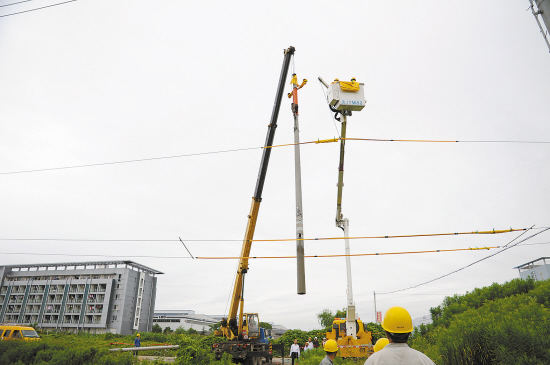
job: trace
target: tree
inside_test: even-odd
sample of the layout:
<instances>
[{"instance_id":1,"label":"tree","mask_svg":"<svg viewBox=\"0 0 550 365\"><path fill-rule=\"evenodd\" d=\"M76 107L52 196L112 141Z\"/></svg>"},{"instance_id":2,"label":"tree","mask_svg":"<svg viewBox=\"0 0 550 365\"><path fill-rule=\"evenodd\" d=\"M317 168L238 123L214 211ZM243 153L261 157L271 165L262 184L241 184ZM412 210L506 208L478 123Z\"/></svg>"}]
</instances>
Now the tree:
<instances>
[{"instance_id":1,"label":"tree","mask_svg":"<svg viewBox=\"0 0 550 365\"><path fill-rule=\"evenodd\" d=\"M169 334L173 332L170 327L165 327L163 333L165 334Z\"/></svg>"},{"instance_id":2,"label":"tree","mask_svg":"<svg viewBox=\"0 0 550 365\"><path fill-rule=\"evenodd\" d=\"M341 309L343 310L338 310L337 309L336 314L333 314L331 310L327 309L325 309L320 313L316 314L319 322L323 328L329 327L332 326L332 325L334 318L345 318L346 316L346 308Z\"/></svg>"},{"instance_id":3,"label":"tree","mask_svg":"<svg viewBox=\"0 0 550 365\"><path fill-rule=\"evenodd\" d=\"M317 318L321 326L324 328L332 325L332 324L334 317L331 310L325 308L322 312L317 314Z\"/></svg>"},{"instance_id":4,"label":"tree","mask_svg":"<svg viewBox=\"0 0 550 365\"><path fill-rule=\"evenodd\" d=\"M343 310L337 310L335 316L333 317L338 318L346 318L347 313L347 309L345 308L341 309Z\"/></svg>"},{"instance_id":5,"label":"tree","mask_svg":"<svg viewBox=\"0 0 550 365\"><path fill-rule=\"evenodd\" d=\"M157 323L153 325L151 332L154 333L162 333L162 329L158 323Z\"/></svg>"},{"instance_id":6,"label":"tree","mask_svg":"<svg viewBox=\"0 0 550 365\"><path fill-rule=\"evenodd\" d=\"M194 335L198 334L198 331L191 327L191 328L188 329L187 333L190 335Z\"/></svg>"},{"instance_id":7,"label":"tree","mask_svg":"<svg viewBox=\"0 0 550 365\"><path fill-rule=\"evenodd\" d=\"M221 325L221 322L220 322L213 324L209 325L209 329L212 333L213 332L220 329Z\"/></svg>"},{"instance_id":8,"label":"tree","mask_svg":"<svg viewBox=\"0 0 550 365\"><path fill-rule=\"evenodd\" d=\"M272 329L272 325L268 323L264 322L259 322L259 326L262 328L267 329Z\"/></svg>"}]
</instances>

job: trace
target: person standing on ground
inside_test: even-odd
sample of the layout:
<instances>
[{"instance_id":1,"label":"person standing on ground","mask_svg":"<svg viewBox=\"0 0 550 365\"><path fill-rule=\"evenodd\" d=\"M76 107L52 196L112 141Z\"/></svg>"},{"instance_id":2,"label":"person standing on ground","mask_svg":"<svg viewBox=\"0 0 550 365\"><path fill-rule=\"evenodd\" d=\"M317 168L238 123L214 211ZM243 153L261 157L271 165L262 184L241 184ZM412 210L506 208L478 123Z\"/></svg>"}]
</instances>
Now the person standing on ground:
<instances>
[{"instance_id":1,"label":"person standing on ground","mask_svg":"<svg viewBox=\"0 0 550 365\"><path fill-rule=\"evenodd\" d=\"M311 338L309 338L308 343L307 349L310 350L314 348L313 341L312 342Z\"/></svg>"},{"instance_id":2,"label":"person standing on ground","mask_svg":"<svg viewBox=\"0 0 550 365\"><path fill-rule=\"evenodd\" d=\"M382 322L382 326L386 333L386 336L389 342L383 349L373 354L366 360L365 365L380 365L384 364L405 365L435 365L435 363L424 354L407 346L407 341L413 329L412 320L410 315L406 309L398 306L393 306L385 314Z\"/></svg>"},{"instance_id":3,"label":"person standing on ground","mask_svg":"<svg viewBox=\"0 0 550 365\"><path fill-rule=\"evenodd\" d=\"M334 365L333 361L336 356L338 350L338 346L335 340L329 339L331 340L326 341L325 346L324 344L324 349L326 353L326 357L321 361L319 365Z\"/></svg>"},{"instance_id":4,"label":"person standing on ground","mask_svg":"<svg viewBox=\"0 0 550 365\"><path fill-rule=\"evenodd\" d=\"M324 337L321 346L322 344L323 349L326 343L327 339L328 338Z\"/></svg>"},{"instance_id":5,"label":"person standing on ground","mask_svg":"<svg viewBox=\"0 0 550 365\"><path fill-rule=\"evenodd\" d=\"M319 343L317 337L314 337L313 344L314 348L318 348L319 347Z\"/></svg>"},{"instance_id":6,"label":"person standing on ground","mask_svg":"<svg viewBox=\"0 0 550 365\"><path fill-rule=\"evenodd\" d=\"M294 343L291 345L290 350L290 356L292 360L292 365L294 365L295 359L297 360L300 356L300 347L297 342L297 339L294 339Z\"/></svg>"},{"instance_id":7,"label":"person standing on ground","mask_svg":"<svg viewBox=\"0 0 550 365\"><path fill-rule=\"evenodd\" d=\"M140 335L139 332L136 336L135 340L134 341L134 347L141 347L140 339ZM134 351L134 356L137 356L138 351Z\"/></svg>"}]
</instances>

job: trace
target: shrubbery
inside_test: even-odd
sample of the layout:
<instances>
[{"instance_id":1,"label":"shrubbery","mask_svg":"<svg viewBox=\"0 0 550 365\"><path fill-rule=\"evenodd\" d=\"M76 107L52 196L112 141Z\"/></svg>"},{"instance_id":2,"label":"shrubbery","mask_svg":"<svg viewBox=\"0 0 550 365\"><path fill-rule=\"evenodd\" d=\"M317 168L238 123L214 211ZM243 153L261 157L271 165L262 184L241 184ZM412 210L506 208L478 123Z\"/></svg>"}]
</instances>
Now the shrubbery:
<instances>
[{"instance_id":1,"label":"shrubbery","mask_svg":"<svg viewBox=\"0 0 550 365\"><path fill-rule=\"evenodd\" d=\"M437 315L432 325L421 326L412 338L412 346L427 355L439 364L550 364L550 309L548 305L550 301L550 281L536 282L517 279L503 285L495 284L472 292L465 295L446 298L442 305L432 309Z\"/></svg>"},{"instance_id":2,"label":"shrubbery","mask_svg":"<svg viewBox=\"0 0 550 365\"><path fill-rule=\"evenodd\" d=\"M75 347L57 344L53 344L42 341L33 342L17 341L0 341L0 365L44 365L48 364L55 365L82 365L93 364L116 365L128 365L133 364L134 360L130 353L124 353L110 354L106 348L100 349L93 347Z\"/></svg>"}]
</instances>

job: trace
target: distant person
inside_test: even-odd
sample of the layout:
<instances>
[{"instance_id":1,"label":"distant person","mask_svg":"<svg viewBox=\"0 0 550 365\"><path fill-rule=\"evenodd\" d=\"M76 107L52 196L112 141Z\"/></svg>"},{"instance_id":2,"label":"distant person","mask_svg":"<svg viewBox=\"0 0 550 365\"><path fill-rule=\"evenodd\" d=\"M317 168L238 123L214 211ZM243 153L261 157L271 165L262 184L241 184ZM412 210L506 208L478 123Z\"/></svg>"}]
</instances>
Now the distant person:
<instances>
[{"instance_id":1,"label":"distant person","mask_svg":"<svg viewBox=\"0 0 550 365\"><path fill-rule=\"evenodd\" d=\"M307 348L308 350L312 350L314 348L313 341L312 341L310 336L308 340L308 344Z\"/></svg>"},{"instance_id":2,"label":"distant person","mask_svg":"<svg viewBox=\"0 0 550 365\"><path fill-rule=\"evenodd\" d=\"M135 340L134 341L134 347L141 347L140 339L140 335L139 332L136 336ZM134 351L134 356L137 356L138 351Z\"/></svg>"},{"instance_id":3,"label":"distant person","mask_svg":"<svg viewBox=\"0 0 550 365\"><path fill-rule=\"evenodd\" d=\"M313 344L314 348L318 348L319 347L319 343L317 337L314 337Z\"/></svg>"},{"instance_id":4,"label":"distant person","mask_svg":"<svg viewBox=\"0 0 550 365\"><path fill-rule=\"evenodd\" d=\"M393 306L385 313L382 325L389 343L380 351L375 352L366 360L365 365L382 365L386 364L401 365L435 365L435 363L424 354L407 346L407 341L413 329L411 317L406 309L398 306Z\"/></svg>"},{"instance_id":5,"label":"distant person","mask_svg":"<svg viewBox=\"0 0 550 365\"><path fill-rule=\"evenodd\" d=\"M291 345L290 350L290 356L292 360L292 365L294 365L295 359L297 360L300 356L300 347L297 342L297 339L294 339L294 343Z\"/></svg>"},{"instance_id":6,"label":"distant person","mask_svg":"<svg viewBox=\"0 0 550 365\"><path fill-rule=\"evenodd\" d=\"M306 341L303 348L304 352L308 350L309 348L309 342Z\"/></svg>"},{"instance_id":7,"label":"distant person","mask_svg":"<svg viewBox=\"0 0 550 365\"><path fill-rule=\"evenodd\" d=\"M338 346L336 342L336 341L331 339L325 342L324 349L326 353L326 354L325 358L321 361L319 365L334 365L333 361L336 356L338 350Z\"/></svg>"},{"instance_id":8,"label":"distant person","mask_svg":"<svg viewBox=\"0 0 550 365\"><path fill-rule=\"evenodd\" d=\"M328 338L324 337L321 346L322 344L323 349L326 343L327 339Z\"/></svg>"}]
</instances>

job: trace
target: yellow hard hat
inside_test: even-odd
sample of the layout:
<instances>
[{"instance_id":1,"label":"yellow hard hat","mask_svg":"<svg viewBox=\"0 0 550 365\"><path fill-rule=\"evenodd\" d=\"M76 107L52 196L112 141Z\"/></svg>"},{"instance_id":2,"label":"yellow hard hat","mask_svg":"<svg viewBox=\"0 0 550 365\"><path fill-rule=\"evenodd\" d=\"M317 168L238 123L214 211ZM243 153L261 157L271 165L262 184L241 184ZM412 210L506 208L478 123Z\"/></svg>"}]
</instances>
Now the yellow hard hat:
<instances>
[{"instance_id":1,"label":"yellow hard hat","mask_svg":"<svg viewBox=\"0 0 550 365\"><path fill-rule=\"evenodd\" d=\"M137 334L137 337L140 337L140 334Z\"/></svg>"},{"instance_id":2,"label":"yellow hard hat","mask_svg":"<svg viewBox=\"0 0 550 365\"><path fill-rule=\"evenodd\" d=\"M381 350L388 344L389 344L389 340L386 338L379 338L374 346L374 352L377 352Z\"/></svg>"},{"instance_id":3,"label":"yellow hard hat","mask_svg":"<svg viewBox=\"0 0 550 365\"><path fill-rule=\"evenodd\" d=\"M412 332L414 328L413 328L411 316L405 308L399 306L395 306L388 309L385 314L382 322L382 326L385 331L393 333L407 333Z\"/></svg>"},{"instance_id":4,"label":"yellow hard hat","mask_svg":"<svg viewBox=\"0 0 550 365\"><path fill-rule=\"evenodd\" d=\"M335 340L329 339L331 340L326 341L326 342L324 346L324 350L327 352L337 352L338 350L338 346Z\"/></svg>"}]
</instances>

